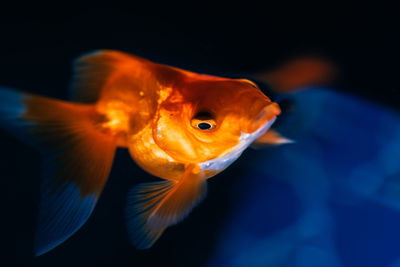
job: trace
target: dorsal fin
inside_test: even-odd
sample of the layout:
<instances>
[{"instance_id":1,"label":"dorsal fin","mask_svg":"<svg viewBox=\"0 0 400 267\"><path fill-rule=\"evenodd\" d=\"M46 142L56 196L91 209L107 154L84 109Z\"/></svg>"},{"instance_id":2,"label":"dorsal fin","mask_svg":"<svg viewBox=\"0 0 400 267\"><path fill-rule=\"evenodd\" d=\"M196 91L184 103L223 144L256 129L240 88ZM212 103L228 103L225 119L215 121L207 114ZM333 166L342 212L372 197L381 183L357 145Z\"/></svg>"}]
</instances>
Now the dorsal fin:
<instances>
[{"instance_id":1,"label":"dorsal fin","mask_svg":"<svg viewBox=\"0 0 400 267\"><path fill-rule=\"evenodd\" d=\"M70 92L72 101L84 103L93 103L97 101L104 84L105 84L113 73L127 64L137 65L147 61L145 59L121 52L110 50L100 50L84 55L75 60L73 67L73 73L74 71Z\"/></svg>"}]
</instances>

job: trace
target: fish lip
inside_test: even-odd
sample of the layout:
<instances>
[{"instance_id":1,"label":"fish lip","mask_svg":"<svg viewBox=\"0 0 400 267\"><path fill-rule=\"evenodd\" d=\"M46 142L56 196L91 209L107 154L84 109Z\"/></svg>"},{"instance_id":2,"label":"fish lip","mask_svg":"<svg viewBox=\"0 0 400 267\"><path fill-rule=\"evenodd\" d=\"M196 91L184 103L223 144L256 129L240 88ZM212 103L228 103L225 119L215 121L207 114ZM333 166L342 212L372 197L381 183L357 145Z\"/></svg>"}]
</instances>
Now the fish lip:
<instances>
[{"instance_id":1,"label":"fish lip","mask_svg":"<svg viewBox=\"0 0 400 267\"><path fill-rule=\"evenodd\" d=\"M281 112L280 108L278 104L274 102L270 102L261 109L255 117L255 119L251 122L249 127L248 130L249 133L253 133L257 131L264 126L264 125L278 116Z\"/></svg>"}]
</instances>

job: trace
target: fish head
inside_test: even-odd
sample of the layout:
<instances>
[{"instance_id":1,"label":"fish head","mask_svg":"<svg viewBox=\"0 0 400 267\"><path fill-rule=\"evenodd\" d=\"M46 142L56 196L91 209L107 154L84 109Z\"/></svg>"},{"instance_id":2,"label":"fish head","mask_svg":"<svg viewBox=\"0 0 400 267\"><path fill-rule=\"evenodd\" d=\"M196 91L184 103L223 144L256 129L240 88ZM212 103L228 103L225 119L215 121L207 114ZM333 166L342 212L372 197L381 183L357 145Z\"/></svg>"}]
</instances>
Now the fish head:
<instances>
[{"instance_id":1,"label":"fish head","mask_svg":"<svg viewBox=\"0 0 400 267\"><path fill-rule=\"evenodd\" d=\"M266 131L280 112L278 104L274 103L258 89L256 85L249 80L241 79L207 78L193 80L180 85L176 89L172 89L168 97L160 104L154 124L153 135L155 142L170 156L177 161L185 163L200 163L216 159L228 154L239 146L241 150L248 146L251 138L256 139L255 135L260 135ZM245 135L247 140L244 146L243 139Z\"/></svg>"}]
</instances>

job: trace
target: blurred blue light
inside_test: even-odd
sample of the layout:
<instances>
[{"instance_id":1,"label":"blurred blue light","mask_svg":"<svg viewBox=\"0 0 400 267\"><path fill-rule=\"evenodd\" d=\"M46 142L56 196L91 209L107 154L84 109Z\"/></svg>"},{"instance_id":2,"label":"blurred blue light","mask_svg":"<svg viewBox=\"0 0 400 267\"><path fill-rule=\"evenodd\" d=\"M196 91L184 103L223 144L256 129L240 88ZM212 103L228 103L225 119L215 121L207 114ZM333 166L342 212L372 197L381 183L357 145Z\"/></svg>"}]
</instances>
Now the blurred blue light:
<instances>
[{"instance_id":1,"label":"blurred blue light","mask_svg":"<svg viewBox=\"0 0 400 267\"><path fill-rule=\"evenodd\" d=\"M251 172L239 182L238 188L248 188L243 197L242 202L235 210L219 240L215 254L208 266L289 266L294 267L335 266L399 266L400 250L400 228L391 226L400 224L400 119L399 113L373 103L323 88L317 88L295 93L289 96L293 106L290 112L281 116L277 128L285 136L297 140L295 144L269 148L262 151L252 152L242 155L246 157L255 153L256 158L250 165ZM290 209L283 199L291 199L292 204ZM355 222L367 222L359 227L354 226ZM275 221L274 217L292 219L288 220ZM386 215L366 217L369 213ZM261 226L249 228L245 226L256 224ZM280 192L278 196L270 192ZM373 226L373 231L365 230ZM366 208L368 213L362 213Z\"/></svg>"}]
</instances>

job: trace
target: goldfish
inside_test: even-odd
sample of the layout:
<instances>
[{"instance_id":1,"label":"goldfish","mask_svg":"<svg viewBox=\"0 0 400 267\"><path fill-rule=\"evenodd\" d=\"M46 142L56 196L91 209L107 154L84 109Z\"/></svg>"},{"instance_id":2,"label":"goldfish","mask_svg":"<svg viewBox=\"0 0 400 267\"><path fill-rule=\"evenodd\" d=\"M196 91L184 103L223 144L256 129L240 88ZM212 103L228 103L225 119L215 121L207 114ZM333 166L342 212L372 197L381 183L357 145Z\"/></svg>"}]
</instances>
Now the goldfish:
<instances>
[{"instance_id":1,"label":"goldfish","mask_svg":"<svg viewBox=\"0 0 400 267\"><path fill-rule=\"evenodd\" d=\"M138 184L129 191L126 210L126 224L131 242L139 249L150 248L168 227L182 221L189 213L206 195L208 179L220 173L235 161L251 143L282 144L290 141L272 130L271 126L281 112L279 105L264 94L255 83L247 79L235 79L197 73L153 62L137 56L118 51L101 50L81 56L75 61L71 102L21 92L6 88L0 88L0 126L40 150L44 162L37 230L35 236L35 255L41 255L53 249L73 235L89 218L98 200L108 178L117 148L127 149L137 165L161 181Z\"/></svg>"}]
</instances>

